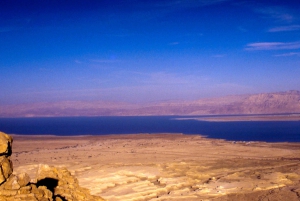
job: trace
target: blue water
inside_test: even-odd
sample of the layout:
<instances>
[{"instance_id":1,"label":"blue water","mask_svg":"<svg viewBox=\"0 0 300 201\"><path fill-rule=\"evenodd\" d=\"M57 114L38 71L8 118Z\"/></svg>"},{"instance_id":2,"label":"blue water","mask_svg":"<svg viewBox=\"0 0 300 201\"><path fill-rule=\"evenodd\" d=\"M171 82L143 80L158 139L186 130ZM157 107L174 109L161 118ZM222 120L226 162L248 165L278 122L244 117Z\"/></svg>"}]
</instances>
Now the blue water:
<instances>
[{"instance_id":1,"label":"blue water","mask_svg":"<svg viewBox=\"0 0 300 201\"><path fill-rule=\"evenodd\" d=\"M173 116L152 116L150 117L77 117L43 118L0 118L0 131L11 134L33 135L38 134L47 134L68 136L71 135L95 135L118 134L155 133L173 133L196 134L204 135L210 138L214 138L238 141L255 141L278 142L300 142L300 121L258 122L254 121L242 122L210 122L191 120L178 120Z\"/></svg>"}]
</instances>

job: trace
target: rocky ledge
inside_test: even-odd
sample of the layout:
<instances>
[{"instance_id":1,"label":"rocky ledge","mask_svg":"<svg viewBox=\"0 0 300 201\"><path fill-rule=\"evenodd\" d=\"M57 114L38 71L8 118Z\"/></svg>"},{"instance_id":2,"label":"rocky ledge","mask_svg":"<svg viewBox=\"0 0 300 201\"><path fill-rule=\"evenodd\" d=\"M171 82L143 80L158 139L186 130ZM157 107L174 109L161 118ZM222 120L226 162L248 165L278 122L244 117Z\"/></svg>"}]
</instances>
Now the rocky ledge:
<instances>
[{"instance_id":1,"label":"rocky ledge","mask_svg":"<svg viewBox=\"0 0 300 201\"><path fill-rule=\"evenodd\" d=\"M27 173L22 173L17 175L13 174L13 166L10 159L12 152L12 144L13 140L12 137L0 131L0 200L3 201L92 201L100 201L105 200L100 197L91 195L88 189L80 187L77 179L65 168L59 168L41 164L38 169L35 179L31 179Z\"/></svg>"}]
</instances>

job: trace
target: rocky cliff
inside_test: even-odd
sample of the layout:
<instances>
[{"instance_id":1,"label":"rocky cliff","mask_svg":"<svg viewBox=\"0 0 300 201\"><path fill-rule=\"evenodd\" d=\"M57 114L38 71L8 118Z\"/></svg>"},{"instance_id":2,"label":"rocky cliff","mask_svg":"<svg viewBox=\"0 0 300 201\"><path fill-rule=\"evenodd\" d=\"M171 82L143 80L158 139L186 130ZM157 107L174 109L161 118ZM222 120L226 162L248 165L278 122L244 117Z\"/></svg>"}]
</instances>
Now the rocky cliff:
<instances>
[{"instance_id":1,"label":"rocky cliff","mask_svg":"<svg viewBox=\"0 0 300 201\"><path fill-rule=\"evenodd\" d=\"M90 194L88 189L83 188L79 186L78 181L66 168L58 168L45 165L39 165L38 171L35 179L30 179L29 175L25 173L14 175L12 163L10 158L12 153L12 144L13 140L12 137L4 133L0 132L0 200L3 201L64 201L103 201L101 197L94 196Z\"/></svg>"}]
</instances>

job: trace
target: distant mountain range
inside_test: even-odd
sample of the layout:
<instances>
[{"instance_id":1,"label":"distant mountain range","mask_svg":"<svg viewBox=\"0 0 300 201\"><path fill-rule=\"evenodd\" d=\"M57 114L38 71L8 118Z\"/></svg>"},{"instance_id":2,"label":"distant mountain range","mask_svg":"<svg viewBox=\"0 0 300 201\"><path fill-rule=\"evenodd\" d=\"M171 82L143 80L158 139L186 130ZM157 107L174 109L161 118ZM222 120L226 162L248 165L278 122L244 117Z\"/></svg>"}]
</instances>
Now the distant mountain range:
<instances>
[{"instance_id":1,"label":"distant mountain range","mask_svg":"<svg viewBox=\"0 0 300 201\"><path fill-rule=\"evenodd\" d=\"M0 117L37 117L68 116L120 116L165 115L205 115L228 114L263 114L300 113L300 91L293 90L284 92L255 94L247 95L240 95L228 96L217 98L202 99L194 101L173 101L145 104L133 104L118 102L92 101L69 101L50 103L45 103L25 104L1 106L0 109Z\"/></svg>"}]
</instances>

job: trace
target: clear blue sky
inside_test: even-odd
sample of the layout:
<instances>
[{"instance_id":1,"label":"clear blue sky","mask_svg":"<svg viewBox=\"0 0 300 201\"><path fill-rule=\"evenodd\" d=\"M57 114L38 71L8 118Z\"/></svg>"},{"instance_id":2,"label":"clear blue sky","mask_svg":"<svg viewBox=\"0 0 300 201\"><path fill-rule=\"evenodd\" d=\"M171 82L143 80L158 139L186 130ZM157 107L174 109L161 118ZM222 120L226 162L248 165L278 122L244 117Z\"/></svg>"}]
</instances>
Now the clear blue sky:
<instances>
[{"instance_id":1,"label":"clear blue sky","mask_svg":"<svg viewBox=\"0 0 300 201\"><path fill-rule=\"evenodd\" d=\"M294 90L300 90L300 1L290 0L267 0L261 1L223 0L121 0L0 0L0 105L20 103L73 100L104 100L138 102L169 100L189 100L227 95Z\"/></svg>"}]
</instances>

